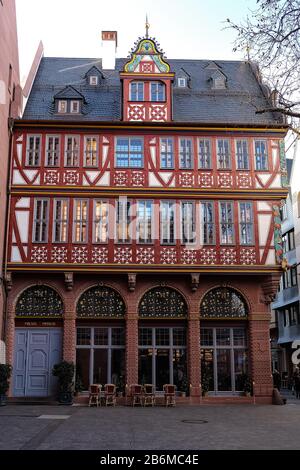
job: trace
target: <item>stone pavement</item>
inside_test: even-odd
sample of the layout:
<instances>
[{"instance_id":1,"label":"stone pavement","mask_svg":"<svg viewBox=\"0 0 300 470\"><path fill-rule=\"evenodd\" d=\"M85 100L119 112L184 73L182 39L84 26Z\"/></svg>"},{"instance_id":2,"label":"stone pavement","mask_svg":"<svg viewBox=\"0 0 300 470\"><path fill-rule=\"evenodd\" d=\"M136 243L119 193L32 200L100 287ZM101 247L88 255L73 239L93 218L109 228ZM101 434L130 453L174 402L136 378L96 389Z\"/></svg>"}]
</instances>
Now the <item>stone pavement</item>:
<instances>
[{"instance_id":1,"label":"stone pavement","mask_svg":"<svg viewBox=\"0 0 300 470\"><path fill-rule=\"evenodd\" d=\"M73 406L21 405L10 404L0 408L0 450L12 450L16 449L29 450L37 449L42 450L72 450L76 449L89 450L165 450L170 449L174 450L259 449L300 449L300 405L300 400L288 401L287 405L282 406L270 405L216 405L188 406L184 405L173 408L156 407L152 408L135 408L119 406L114 408Z\"/></svg>"}]
</instances>

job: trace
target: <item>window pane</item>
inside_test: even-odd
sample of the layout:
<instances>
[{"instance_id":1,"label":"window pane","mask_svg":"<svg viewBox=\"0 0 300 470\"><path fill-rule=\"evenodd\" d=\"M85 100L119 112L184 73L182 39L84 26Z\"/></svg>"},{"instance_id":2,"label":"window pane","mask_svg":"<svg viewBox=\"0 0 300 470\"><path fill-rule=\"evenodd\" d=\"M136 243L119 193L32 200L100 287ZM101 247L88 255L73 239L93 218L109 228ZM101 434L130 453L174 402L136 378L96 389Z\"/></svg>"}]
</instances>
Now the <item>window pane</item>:
<instances>
[{"instance_id":1,"label":"window pane","mask_svg":"<svg viewBox=\"0 0 300 470\"><path fill-rule=\"evenodd\" d=\"M236 143L236 164L238 169L247 169L249 168L248 155L248 146L247 141L243 140L237 140Z\"/></svg>"},{"instance_id":2,"label":"window pane","mask_svg":"<svg viewBox=\"0 0 300 470\"><path fill-rule=\"evenodd\" d=\"M90 365L90 349L77 349L76 352L76 373L78 380L82 383L83 389L87 391L89 389L90 381L89 377Z\"/></svg>"},{"instance_id":3,"label":"window pane","mask_svg":"<svg viewBox=\"0 0 300 470\"><path fill-rule=\"evenodd\" d=\"M173 202L161 202L161 211L160 215L161 219L161 244L171 244L175 242L175 233L174 216L175 206Z\"/></svg>"},{"instance_id":4,"label":"window pane","mask_svg":"<svg viewBox=\"0 0 300 470\"><path fill-rule=\"evenodd\" d=\"M211 167L211 148L210 141L206 139L202 139L204 140L199 140L199 168L202 169L210 169Z\"/></svg>"},{"instance_id":5,"label":"window pane","mask_svg":"<svg viewBox=\"0 0 300 470\"><path fill-rule=\"evenodd\" d=\"M140 384L149 384L153 383L152 372L152 362L153 350L151 349L139 349L139 379L138 379Z\"/></svg>"},{"instance_id":6,"label":"window pane","mask_svg":"<svg viewBox=\"0 0 300 470\"><path fill-rule=\"evenodd\" d=\"M247 352L244 350L234 350L234 360L235 382L235 387L236 391L243 391L245 376L248 372L248 361Z\"/></svg>"},{"instance_id":7,"label":"window pane","mask_svg":"<svg viewBox=\"0 0 300 470\"><path fill-rule=\"evenodd\" d=\"M216 331L216 342L217 346L230 345L230 329L228 328L217 328Z\"/></svg>"},{"instance_id":8,"label":"window pane","mask_svg":"<svg viewBox=\"0 0 300 470\"><path fill-rule=\"evenodd\" d=\"M91 343L91 329L89 328L77 328L77 345L90 345Z\"/></svg>"},{"instance_id":9,"label":"window pane","mask_svg":"<svg viewBox=\"0 0 300 470\"><path fill-rule=\"evenodd\" d=\"M246 346L246 333L245 329L234 328L233 331L233 342L234 346Z\"/></svg>"},{"instance_id":10,"label":"window pane","mask_svg":"<svg viewBox=\"0 0 300 470\"><path fill-rule=\"evenodd\" d=\"M165 345L169 345L170 341L170 337L169 328L156 328L156 332L155 330L156 336L156 345L161 346Z\"/></svg>"},{"instance_id":11,"label":"window pane","mask_svg":"<svg viewBox=\"0 0 300 470\"><path fill-rule=\"evenodd\" d=\"M138 201L137 208L137 230L138 236L137 238L139 243L152 243L152 205L153 205L152 201Z\"/></svg>"},{"instance_id":12,"label":"window pane","mask_svg":"<svg viewBox=\"0 0 300 470\"><path fill-rule=\"evenodd\" d=\"M117 387L117 392L124 392L125 390L125 350L123 349L112 349L111 354L111 383L115 384Z\"/></svg>"},{"instance_id":13,"label":"window pane","mask_svg":"<svg viewBox=\"0 0 300 470\"><path fill-rule=\"evenodd\" d=\"M205 328L200 328L200 342L201 346L212 346L213 344L213 329Z\"/></svg>"},{"instance_id":14,"label":"window pane","mask_svg":"<svg viewBox=\"0 0 300 470\"><path fill-rule=\"evenodd\" d=\"M186 329L184 328L173 328L173 345L176 346L185 346L186 344Z\"/></svg>"},{"instance_id":15,"label":"window pane","mask_svg":"<svg viewBox=\"0 0 300 470\"><path fill-rule=\"evenodd\" d=\"M214 358L213 349L201 349L201 378L203 382L204 377L208 382L208 387L209 391L213 391L215 387L214 386Z\"/></svg>"},{"instance_id":16,"label":"window pane","mask_svg":"<svg viewBox=\"0 0 300 470\"><path fill-rule=\"evenodd\" d=\"M106 349L94 349L94 364L93 379L93 383L100 384L106 384L108 380L107 376L108 356L108 350Z\"/></svg>"},{"instance_id":17,"label":"window pane","mask_svg":"<svg viewBox=\"0 0 300 470\"><path fill-rule=\"evenodd\" d=\"M191 169L193 166L193 153L192 140L190 139L180 139L180 168L185 169Z\"/></svg>"},{"instance_id":18,"label":"window pane","mask_svg":"<svg viewBox=\"0 0 300 470\"><path fill-rule=\"evenodd\" d=\"M187 372L186 349L173 349L173 382L176 386L178 391L188 392Z\"/></svg>"},{"instance_id":19,"label":"window pane","mask_svg":"<svg viewBox=\"0 0 300 470\"><path fill-rule=\"evenodd\" d=\"M227 140L218 140L217 143L217 150L218 168L223 169L231 169L230 150L229 141Z\"/></svg>"},{"instance_id":20,"label":"window pane","mask_svg":"<svg viewBox=\"0 0 300 470\"><path fill-rule=\"evenodd\" d=\"M173 168L174 166L173 142L173 140L171 139L160 139L160 157L161 167L162 169Z\"/></svg>"},{"instance_id":21,"label":"window pane","mask_svg":"<svg viewBox=\"0 0 300 470\"><path fill-rule=\"evenodd\" d=\"M143 346L152 345L152 328L139 328L139 345Z\"/></svg>"},{"instance_id":22,"label":"window pane","mask_svg":"<svg viewBox=\"0 0 300 470\"><path fill-rule=\"evenodd\" d=\"M215 237L214 214L214 210L213 203L211 202L203 202L205 203L201 203L201 217L202 239L202 243L205 244L214 244L215 242Z\"/></svg>"},{"instance_id":23,"label":"window pane","mask_svg":"<svg viewBox=\"0 0 300 470\"><path fill-rule=\"evenodd\" d=\"M125 332L124 328L112 328L112 345L125 345Z\"/></svg>"},{"instance_id":24,"label":"window pane","mask_svg":"<svg viewBox=\"0 0 300 470\"><path fill-rule=\"evenodd\" d=\"M231 376L231 371L230 350L228 349L217 349L217 366L218 388L219 391L232 391Z\"/></svg>"},{"instance_id":25,"label":"window pane","mask_svg":"<svg viewBox=\"0 0 300 470\"><path fill-rule=\"evenodd\" d=\"M95 328L94 331L94 344L97 345L108 345L108 328Z\"/></svg>"}]
</instances>

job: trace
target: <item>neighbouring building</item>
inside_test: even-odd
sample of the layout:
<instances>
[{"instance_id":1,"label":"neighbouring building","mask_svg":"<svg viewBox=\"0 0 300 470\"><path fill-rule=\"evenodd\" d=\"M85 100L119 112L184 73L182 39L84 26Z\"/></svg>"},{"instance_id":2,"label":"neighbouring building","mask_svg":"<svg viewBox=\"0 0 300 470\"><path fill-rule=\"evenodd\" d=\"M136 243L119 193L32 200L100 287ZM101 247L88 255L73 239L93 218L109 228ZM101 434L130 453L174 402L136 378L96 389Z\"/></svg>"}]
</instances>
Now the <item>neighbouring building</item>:
<instances>
[{"instance_id":1,"label":"neighbouring building","mask_svg":"<svg viewBox=\"0 0 300 470\"><path fill-rule=\"evenodd\" d=\"M271 301L276 293L281 273L282 252L279 211L281 202L287 195L284 143L287 125L272 113L256 114L254 109L268 105L269 90L260 82L257 66L245 61L167 60L155 39L147 35L137 41L128 59L117 59L107 68L101 59L42 58L22 119L15 121L14 130L7 268L8 300L7 355L15 370L10 393L14 396L47 396L53 393L52 365L62 358L77 364L77 379L86 391L91 383L115 383L120 390L133 383L153 383L158 391L167 383L173 383L195 403L205 400L253 400L241 396L247 376L253 381L256 402L271 403L272 389L269 331ZM105 30L102 40L115 42L111 50L115 50L117 33ZM208 384L209 396L203 399L200 392Z\"/></svg>"},{"instance_id":2,"label":"neighbouring building","mask_svg":"<svg viewBox=\"0 0 300 470\"><path fill-rule=\"evenodd\" d=\"M6 231L8 179L8 174L10 146L12 131L10 118L16 118L21 115L22 95L22 91L20 86L19 71L18 43L17 34L15 0L10 1L0 1L0 42L1 46L0 53L0 363L5 362L4 321L5 315L6 293L5 284L3 281L5 277L4 266L6 251L5 239L7 235Z\"/></svg>"},{"instance_id":3,"label":"neighbouring building","mask_svg":"<svg viewBox=\"0 0 300 470\"><path fill-rule=\"evenodd\" d=\"M296 152L294 158L286 160L287 164L289 187L289 193L287 198L280 210L282 225L283 256L286 261L286 268L282 275L279 286L278 292L272 306L271 336L272 358L272 363L273 369L279 370L285 380L284 385L288 385L287 377L292 377L294 366L292 362L292 355L294 351L291 344L296 340L300 340L300 322L299 299L299 276L297 272L297 262L295 236L295 228L292 199L296 197L299 192L299 180L294 175L293 187L291 175L295 174L294 169L297 163ZM298 190L294 186L296 183Z\"/></svg>"}]
</instances>

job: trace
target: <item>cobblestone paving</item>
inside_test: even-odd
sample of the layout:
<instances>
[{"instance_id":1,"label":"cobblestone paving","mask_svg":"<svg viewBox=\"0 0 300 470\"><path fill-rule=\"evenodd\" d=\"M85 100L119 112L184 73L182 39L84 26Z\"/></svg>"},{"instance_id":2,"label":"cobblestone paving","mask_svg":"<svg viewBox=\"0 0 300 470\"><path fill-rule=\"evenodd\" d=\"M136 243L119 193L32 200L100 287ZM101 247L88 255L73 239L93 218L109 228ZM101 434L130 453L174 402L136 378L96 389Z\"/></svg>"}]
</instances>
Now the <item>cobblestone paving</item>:
<instances>
[{"instance_id":1,"label":"cobblestone paving","mask_svg":"<svg viewBox=\"0 0 300 470\"><path fill-rule=\"evenodd\" d=\"M65 449L108 450L127 449L140 450L188 449L192 450L239 449L300 449L300 402L292 399L285 406L239 405L228 405L178 406L174 408L155 407L143 408L120 407L112 408L99 407L99 408L55 406L10 405L0 408L1 431L0 436L0 450L20 449L25 450L39 449L44 450ZM48 419L37 419L42 415L53 415ZM57 415L68 415L68 419L57 419Z\"/></svg>"}]
</instances>

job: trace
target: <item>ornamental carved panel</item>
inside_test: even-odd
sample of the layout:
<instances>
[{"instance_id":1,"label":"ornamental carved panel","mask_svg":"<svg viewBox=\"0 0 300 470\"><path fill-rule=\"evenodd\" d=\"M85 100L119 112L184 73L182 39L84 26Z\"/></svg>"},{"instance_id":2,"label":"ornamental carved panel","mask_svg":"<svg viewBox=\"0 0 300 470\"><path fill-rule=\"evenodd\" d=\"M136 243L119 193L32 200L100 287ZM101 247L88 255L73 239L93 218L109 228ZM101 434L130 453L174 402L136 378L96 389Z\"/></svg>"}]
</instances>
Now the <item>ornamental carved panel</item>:
<instances>
[{"instance_id":1,"label":"ornamental carved panel","mask_svg":"<svg viewBox=\"0 0 300 470\"><path fill-rule=\"evenodd\" d=\"M205 295L201 303L200 310L200 317L204 319L208 319L229 318L234 319L243 318L247 318L248 312L247 304L244 299L240 293L231 288L225 287L219 287L211 290Z\"/></svg>"},{"instance_id":2,"label":"ornamental carved panel","mask_svg":"<svg viewBox=\"0 0 300 470\"><path fill-rule=\"evenodd\" d=\"M28 317L47 317L51 318L56 317L61 317L63 313L63 303L58 293L51 288L47 286L34 286L25 290L20 296L17 302L15 315L19 318Z\"/></svg>"},{"instance_id":3,"label":"ornamental carved panel","mask_svg":"<svg viewBox=\"0 0 300 470\"><path fill-rule=\"evenodd\" d=\"M77 305L77 317L82 318L123 318L125 314L125 304L120 294L113 289L107 286L97 286L91 288L83 293L80 298Z\"/></svg>"},{"instance_id":4,"label":"ornamental carved panel","mask_svg":"<svg viewBox=\"0 0 300 470\"><path fill-rule=\"evenodd\" d=\"M181 294L174 290L170 288L161 286L154 288L147 292L145 294L141 300L139 306L139 317L158 318L186 318L188 309L185 300Z\"/></svg>"}]
</instances>

